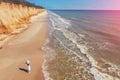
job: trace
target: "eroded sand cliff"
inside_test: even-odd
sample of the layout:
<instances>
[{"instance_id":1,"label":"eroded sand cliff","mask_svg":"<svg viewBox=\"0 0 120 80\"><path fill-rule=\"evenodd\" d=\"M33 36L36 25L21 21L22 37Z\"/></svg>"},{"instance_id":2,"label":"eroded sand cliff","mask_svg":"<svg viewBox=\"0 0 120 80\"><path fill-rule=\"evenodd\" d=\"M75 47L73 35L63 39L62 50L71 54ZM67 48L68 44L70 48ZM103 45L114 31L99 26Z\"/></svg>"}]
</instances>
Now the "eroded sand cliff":
<instances>
[{"instance_id":1,"label":"eroded sand cliff","mask_svg":"<svg viewBox=\"0 0 120 80\"><path fill-rule=\"evenodd\" d=\"M35 7L25 6L21 4L16 4L12 3L14 4L2 2L0 4L0 34L3 33L9 33L13 31L18 28L20 28L20 24L23 24L31 22L29 21L31 16L32 16L37 14L41 11L43 10Z\"/></svg>"},{"instance_id":2,"label":"eroded sand cliff","mask_svg":"<svg viewBox=\"0 0 120 80\"><path fill-rule=\"evenodd\" d=\"M24 0L10 0L12 1L6 0L0 0L0 42L8 37L8 35L14 34L18 33L26 28L26 25L24 24L29 24L30 22L31 15L32 16L37 15L39 13L43 11L44 11L44 9L40 7L36 6L33 4L29 3Z\"/></svg>"}]
</instances>

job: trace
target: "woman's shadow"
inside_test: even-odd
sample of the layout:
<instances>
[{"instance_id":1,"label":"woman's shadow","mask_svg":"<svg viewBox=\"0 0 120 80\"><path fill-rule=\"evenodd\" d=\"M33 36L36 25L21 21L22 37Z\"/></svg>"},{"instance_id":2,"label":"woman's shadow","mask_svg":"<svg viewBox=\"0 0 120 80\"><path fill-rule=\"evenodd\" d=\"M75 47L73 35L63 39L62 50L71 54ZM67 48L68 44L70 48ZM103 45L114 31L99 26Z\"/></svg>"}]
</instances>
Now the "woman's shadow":
<instances>
[{"instance_id":1,"label":"woman's shadow","mask_svg":"<svg viewBox=\"0 0 120 80\"><path fill-rule=\"evenodd\" d=\"M19 68L19 70L26 72L28 72L28 70L24 68Z\"/></svg>"}]
</instances>

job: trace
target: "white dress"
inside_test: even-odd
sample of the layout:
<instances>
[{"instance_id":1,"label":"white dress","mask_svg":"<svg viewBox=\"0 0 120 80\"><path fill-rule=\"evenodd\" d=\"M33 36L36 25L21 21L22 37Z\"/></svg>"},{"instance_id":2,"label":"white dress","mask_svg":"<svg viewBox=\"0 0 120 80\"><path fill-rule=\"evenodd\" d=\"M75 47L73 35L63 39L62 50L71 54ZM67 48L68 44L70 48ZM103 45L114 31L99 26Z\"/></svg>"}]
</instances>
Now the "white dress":
<instances>
[{"instance_id":1,"label":"white dress","mask_svg":"<svg viewBox=\"0 0 120 80\"><path fill-rule=\"evenodd\" d=\"M31 70L31 66L29 65L27 65L27 69L29 73Z\"/></svg>"},{"instance_id":2,"label":"white dress","mask_svg":"<svg viewBox=\"0 0 120 80\"><path fill-rule=\"evenodd\" d=\"M30 72L31 70L30 61L28 60L26 61L27 67L27 71Z\"/></svg>"}]
</instances>

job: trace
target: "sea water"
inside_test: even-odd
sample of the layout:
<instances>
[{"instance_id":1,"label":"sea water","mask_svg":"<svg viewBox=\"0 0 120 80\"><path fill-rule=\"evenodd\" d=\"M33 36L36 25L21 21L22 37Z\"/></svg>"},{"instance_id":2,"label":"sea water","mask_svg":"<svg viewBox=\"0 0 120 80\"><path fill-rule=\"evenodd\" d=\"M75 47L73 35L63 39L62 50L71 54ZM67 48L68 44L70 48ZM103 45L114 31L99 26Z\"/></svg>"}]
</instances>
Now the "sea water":
<instances>
[{"instance_id":1,"label":"sea water","mask_svg":"<svg viewBox=\"0 0 120 80\"><path fill-rule=\"evenodd\" d=\"M92 10L51 10L53 11L48 11L48 16L49 14L48 20L49 28L47 41L43 48L47 53L47 54L44 61L43 67L43 71L45 78L45 80L120 80L120 29L120 11L108 11L102 10L104 11Z\"/></svg>"}]
</instances>

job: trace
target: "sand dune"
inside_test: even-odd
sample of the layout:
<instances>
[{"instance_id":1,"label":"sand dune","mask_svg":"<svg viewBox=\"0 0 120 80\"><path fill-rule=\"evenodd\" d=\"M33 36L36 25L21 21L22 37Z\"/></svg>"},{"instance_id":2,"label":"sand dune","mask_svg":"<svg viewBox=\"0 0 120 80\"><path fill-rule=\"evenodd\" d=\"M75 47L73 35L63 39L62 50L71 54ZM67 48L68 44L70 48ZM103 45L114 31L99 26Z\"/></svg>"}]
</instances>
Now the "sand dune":
<instances>
[{"instance_id":1,"label":"sand dune","mask_svg":"<svg viewBox=\"0 0 120 80\"><path fill-rule=\"evenodd\" d=\"M41 50L42 45L44 44L46 39L47 25L46 18L47 20L47 12L43 12L36 16L37 17L32 17L32 22L33 23L29 24L29 28L25 31L21 33L14 37L5 44L1 50L0 48L0 80L44 80L44 79L41 66L45 55L45 52ZM25 62L28 58L31 62L32 70L30 73L25 72L21 70L18 69L21 68L26 68Z\"/></svg>"}]
</instances>

